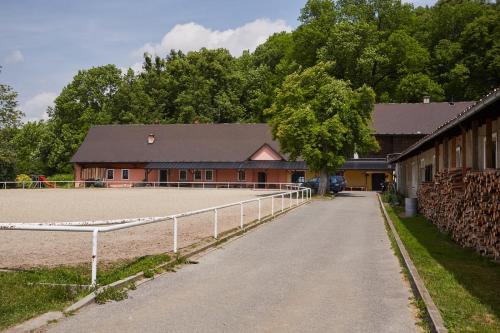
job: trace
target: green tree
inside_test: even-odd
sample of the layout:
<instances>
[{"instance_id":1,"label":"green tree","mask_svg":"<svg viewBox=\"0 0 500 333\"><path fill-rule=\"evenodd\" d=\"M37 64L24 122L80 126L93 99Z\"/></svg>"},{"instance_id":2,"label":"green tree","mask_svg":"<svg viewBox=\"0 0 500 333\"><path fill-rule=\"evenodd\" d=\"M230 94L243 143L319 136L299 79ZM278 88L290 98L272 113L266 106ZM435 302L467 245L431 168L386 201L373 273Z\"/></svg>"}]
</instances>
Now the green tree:
<instances>
[{"instance_id":1,"label":"green tree","mask_svg":"<svg viewBox=\"0 0 500 333\"><path fill-rule=\"evenodd\" d=\"M17 131L11 142L16 152L16 164L18 173L31 174L46 174L46 157L49 152L47 144L47 137L49 134L47 130L47 124L43 121L38 121L34 122L27 122Z\"/></svg>"},{"instance_id":2,"label":"green tree","mask_svg":"<svg viewBox=\"0 0 500 333\"><path fill-rule=\"evenodd\" d=\"M18 109L17 94L10 86L4 84L0 84L0 180L13 180L17 171L16 156L14 147L12 145L12 139L17 131L17 129L21 124L21 120L23 113Z\"/></svg>"},{"instance_id":3,"label":"green tree","mask_svg":"<svg viewBox=\"0 0 500 333\"><path fill-rule=\"evenodd\" d=\"M374 106L375 96L373 91L366 86L353 91L348 82L336 79L328 73L332 68L332 63L320 63L312 67L288 76L279 90L276 98L271 108L266 111L270 118L273 135L279 142L284 153L289 154L291 159L303 158L311 169L320 172L321 179L320 183L319 194L324 195L327 189L328 175L341 167L346 158L353 156L354 152L364 153L378 149L378 145L370 129L371 115Z\"/></svg>"},{"instance_id":4,"label":"green tree","mask_svg":"<svg viewBox=\"0 0 500 333\"><path fill-rule=\"evenodd\" d=\"M49 169L60 172L69 172L72 167L68 164L71 157L76 151L85 137L89 128L93 125L120 123L119 119L114 118L114 97L121 83L121 71L113 64L79 71L68 85L64 87L61 93L55 100L55 107L49 110L50 124L49 128L52 134L48 138L51 148L47 161Z\"/></svg>"},{"instance_id":5,"label":"green tree","mask_svg":"<svg viewBox=\"0 0 500 333\"><path fill-rule=\"evenodd\" d=\"M442 101L444 98L444 92L441 86L434 81L428 76L424 74L420 73L410 74L406 76L402 79L397 87L396 93L396 97L399 102L410 102L415 103L422 102L422 98L425 96L430 96L432 101Z\"/></svg>"}]
</instances>

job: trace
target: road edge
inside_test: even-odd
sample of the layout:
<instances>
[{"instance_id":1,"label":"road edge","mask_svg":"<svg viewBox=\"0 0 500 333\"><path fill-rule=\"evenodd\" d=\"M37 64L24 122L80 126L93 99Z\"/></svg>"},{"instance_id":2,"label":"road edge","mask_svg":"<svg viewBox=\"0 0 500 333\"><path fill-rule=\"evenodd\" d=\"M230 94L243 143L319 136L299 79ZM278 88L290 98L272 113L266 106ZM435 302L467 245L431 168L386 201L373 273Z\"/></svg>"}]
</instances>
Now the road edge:
<instances>
[{"instance_id":1,"label":"road edge","mask_svg":"<svg viewBox=\"0 0 500 333\"><path fill-rule=\"evenodd\" d=\"M382 211L401 254L406 268L408 270L411 281L410 281L414 288L412 288L417 295L415 295L424 301L425 306L431 328L436 333L448 333L448 329L444 326L444 321L440 313L418 272L396 230L392 220L388 214L380 195L381 194L377 194L378 200Z\"/></svg>"}]
</instances>

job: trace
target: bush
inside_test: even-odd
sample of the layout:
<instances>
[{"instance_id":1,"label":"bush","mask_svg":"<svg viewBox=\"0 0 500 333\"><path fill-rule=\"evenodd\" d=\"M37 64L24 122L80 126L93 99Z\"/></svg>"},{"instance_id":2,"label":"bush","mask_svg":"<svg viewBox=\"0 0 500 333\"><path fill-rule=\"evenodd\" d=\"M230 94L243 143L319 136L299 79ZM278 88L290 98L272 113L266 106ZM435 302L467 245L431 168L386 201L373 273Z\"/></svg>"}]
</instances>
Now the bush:
<instances>
[{"instance_id":1,"label":"bush","mask_svg":"<svg viewBox=\"0 0 500 333\"><path fill-rule=\"evenodd\" d=\"M72 174L54 174L56 175L49 176L46 178L50 181L74 181L74 175Z\"/></svg>"},{"instance_id":2,"label":"bush","mask_svg":"<svg viewBox=\"0 0 500 333\"><path fill-rule=\"evenodd\" d=\"M30 187L32 183L32 181L31 177L25 174L21 174L16 177L17 187L21 188L26 187ZM24 183L24 187L23 185Z\"/></svg>"}]
</instances>

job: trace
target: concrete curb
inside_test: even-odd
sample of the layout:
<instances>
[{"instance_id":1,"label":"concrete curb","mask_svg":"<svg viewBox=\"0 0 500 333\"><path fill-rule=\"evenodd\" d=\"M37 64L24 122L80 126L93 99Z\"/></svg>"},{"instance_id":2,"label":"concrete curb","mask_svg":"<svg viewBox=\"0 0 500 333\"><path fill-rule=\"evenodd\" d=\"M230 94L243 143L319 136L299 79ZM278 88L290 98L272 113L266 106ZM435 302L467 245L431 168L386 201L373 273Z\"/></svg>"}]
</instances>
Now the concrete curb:
<instances>
[{"instance_id":1,"label":"concrete curb","mask_svg":"<svg viewBox=\"0 0 500 333\"><path fill-rule=\"evenodd\" d=\"M121 287L144 278L144 272L140 272L133 275L104 286L99 287L98 289L69 306L62 311L57 311L45 313L36 317L2 331L4 333L13 333L30 332L41 328L47 325L50 320L58 320L66 316L64 314L70 314L94 302L97 294L101 292L106 288L113 287ZM285 208L283 212L278 211L271 215L261 219L260 221L256 220L251 222L242 229L236 228L229 231L218 239L207 244L190 251L183 253L181 248L178 257L160 265L154 268L161 268L175 264L180 259L188 259L196 255L215 247L232 239L242 235L251 230L265 223L269 222L282 215L294 210L294 209L312 202L312 200L302 202L297 206ZM139 282L141 284L155 278L149 278Z\"/></svg>"},{"instance_id":2,"label":"concrete curb","mask_svg":"<svg viewBox=\"0 0 500 333\"><path fill-rule=\"evenodd\" d=\"M424 302L428 316L429 316L431 329L437 333L448 333L448 331L444 324L443 319L437 307L432 299L406 249L400 238L390 217L387 212L379 194L377 196L382 210L386 220L396 241L397 245L402 256L405 265L409 272L413 289Z\"/></svg>"}]
</instances>

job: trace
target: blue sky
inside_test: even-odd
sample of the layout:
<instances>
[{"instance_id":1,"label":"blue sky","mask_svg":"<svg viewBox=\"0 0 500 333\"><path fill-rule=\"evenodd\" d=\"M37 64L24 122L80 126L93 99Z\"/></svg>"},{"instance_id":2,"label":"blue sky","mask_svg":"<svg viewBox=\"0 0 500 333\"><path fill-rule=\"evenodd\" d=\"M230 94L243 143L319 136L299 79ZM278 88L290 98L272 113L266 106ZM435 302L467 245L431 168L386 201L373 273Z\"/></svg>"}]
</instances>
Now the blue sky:
<instances>
[{"instance_id":1,"label":"blue sky","mask_svg":"<svg viewBox=\"0 0 500 333\"><path fill-rule=\"evenodd\" d=\"M277 31L289 30L296 27L298 15L306 0L257 0L249 1L227 0L153 0L133 1L103 0L71 1L2 0L0 15L0 64L3 68L0 74L0 82L11 85L18 92L21 109L26 113L26 119L39 119L44 117L44 112L65 85L69 83L78 70L111 63L124 68L131 66L135 68L140 66L141 54L145 51L162 55L170 48L179 48L186 51L204 46L211 47L226 47L236 56L244 49L252 49L269 35ZM433 0L412 1L418 5L435 3Z\"/></svg>"}]
</instances>

